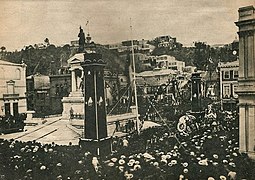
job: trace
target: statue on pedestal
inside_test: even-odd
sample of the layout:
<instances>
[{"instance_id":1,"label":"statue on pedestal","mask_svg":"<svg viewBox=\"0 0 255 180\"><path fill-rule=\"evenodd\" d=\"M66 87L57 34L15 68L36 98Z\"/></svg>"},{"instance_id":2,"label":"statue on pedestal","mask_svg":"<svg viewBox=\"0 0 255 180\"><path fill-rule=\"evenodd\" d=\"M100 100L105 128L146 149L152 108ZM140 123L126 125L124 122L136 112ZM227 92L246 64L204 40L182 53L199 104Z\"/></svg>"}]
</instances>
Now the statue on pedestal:
<instances>
[{"instance_id":1,"label":"statue on pedestal","mask_svg":"<svg viewBox=\"0 0 255 180\"><path fill-rule=\"evenodd\" d=\"M78 52L83 52L84 51L85 41L85 35L82 28L81 27L80 25L80 31L78 35L79 39L79 48Z\"/></svg>"}]
</instances>

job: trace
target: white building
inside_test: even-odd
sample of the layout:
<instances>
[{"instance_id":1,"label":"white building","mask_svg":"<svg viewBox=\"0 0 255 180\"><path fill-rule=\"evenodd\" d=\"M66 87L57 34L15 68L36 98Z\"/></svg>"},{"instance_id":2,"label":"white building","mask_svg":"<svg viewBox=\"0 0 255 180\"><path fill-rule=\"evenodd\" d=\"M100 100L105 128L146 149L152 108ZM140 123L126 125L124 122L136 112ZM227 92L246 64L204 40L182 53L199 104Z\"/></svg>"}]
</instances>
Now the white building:
<instances>
[{"instance_id":1,"label":"white building","mask_svg":"<svg viewBox=\"0 0 255 180\"><path fill-rule=\"evenodd\" d=\"M160 47L167 47L171 49L175 47L176 42L176 38L174 38L168 35L164 35L166 36L160 36L155 38L156 43L157 41L157 46Z\"/></svg>"},{"instance_id":2,"label":"white building","mask_svg":"<svg viewBox=\"0 0 255 180\"><path fill-rule=\"evenodd\" d=\"M180 72L183 72L183 70L185 66L185 62L176 60L175 57L167 55L163 55L159 56L156 56L156 65L158 68L162 68L176 70Z\"/></svg>"},{"instance_id":3,"label":"white building","mask_svg":"<svg viewBox=\"0 0 255 180\"><path fill-rule=\"evenodd\" d=\"M0 111L0 115L15 115L19 113L26 113L27 109L26 98L26 66L23 62L23 64L17 64L6 61L0 60L0 104L1 108Z\"/></svg>"},{"instance_id":4,"label":"white building","mask_svg":"<svg viewBox=\"0 0 255 180\"><path fill-rule=\"evenodd\" d=\"M176 76L177 73L173 70L169 69L162 69L156 68L152 71L146 71L139 73L136 74L137 78L141 78L147 83L145 84L149 84L158 85L165 84L171 79Z\"/></svg>"}]
</instances>

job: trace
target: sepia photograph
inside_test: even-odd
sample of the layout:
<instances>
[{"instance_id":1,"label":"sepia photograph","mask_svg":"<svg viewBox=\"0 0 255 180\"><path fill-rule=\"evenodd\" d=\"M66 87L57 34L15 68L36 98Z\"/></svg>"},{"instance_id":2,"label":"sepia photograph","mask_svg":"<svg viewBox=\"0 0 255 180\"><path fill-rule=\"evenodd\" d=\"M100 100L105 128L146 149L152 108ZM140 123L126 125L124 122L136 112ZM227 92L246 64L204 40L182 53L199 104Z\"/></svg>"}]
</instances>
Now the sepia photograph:
<instances>
[{"instance_id":1,"label":"sepia photograph","mask_svg":"<svg viewBox=\"0 0 255 180\"><path fill-rule=\"evenodd\" d=\"M0 180L223 180L255 180L255 0L100 0L1 0L0 5L0 108Z\"/></svg>"}]
</instances>

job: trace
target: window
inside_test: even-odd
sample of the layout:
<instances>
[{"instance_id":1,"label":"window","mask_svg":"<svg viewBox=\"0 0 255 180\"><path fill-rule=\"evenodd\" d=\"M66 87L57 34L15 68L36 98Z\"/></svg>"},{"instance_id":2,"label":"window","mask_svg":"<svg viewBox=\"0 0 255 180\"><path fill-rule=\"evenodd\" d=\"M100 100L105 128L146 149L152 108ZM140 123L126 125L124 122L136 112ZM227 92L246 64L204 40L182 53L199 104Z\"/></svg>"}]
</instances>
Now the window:
<instances>
[{"instance_id":1,"label":"window","mask_svg":"<svg viewBox=\"0 0 255 180\"><path fill-rule=\"evenodd\" d=\"M228 85L223 85L223 98L227 98L230 97L230 86Z\"/></svg>"},{"instance_id":2,"label":"window","mask_svg":"<svg viewBox=\"0 0 255 180\"><path fill-rule=\"evenodd\" d=\"M18 103L16 102L14 103L13 104L13 115L16 116L20 113L19 112Z\"/></svg>"},{"instance_id":3,"label":"window","mask_svg":"<svg viewBox=\"0 0 255 180\"><path fill-rule=\"evenodd\" d=\"M8 81L10 82L7 82L7 93L10 94L14 94L14 83L16 82L12 81Z\"/></svg>"},{"instance_id":4,"label":"window","mask_svg":"<svg viewBox=\"0 0 255 180\"><path fill-rule=\"evenodd\" d=\"M20 69L16 69L15 74L15 78L16 80L20 80L21 78L21 73Z\"/></svg>"},{"instance_id":5,"label":"window","mask_svg":"<svg viewBox=\"0 0 255 180\"><path fill-rule=\"evenodd\" d=\"M238 71L234 71L233 77L234 79L238 79Z\"/></svg>"},{"instance_id":6,"label":"window","mask_svg":"<svg viewBox=\"0 0 255 180\"><path fill-rule=\"evenodd\" d=\"M224 79L229 79L230 77L230 72L228 71L224 71Z\"/></svg>"},{"instance_id":7,"label":"window","mask_svg":"<svg viewBox=\"0 0 255 180\"><path fill-rule=\"evenodd\" d=\"M4 104L5 108L5 114L6 116L10 115L10 103L6 103Z\"/></svg>"}]
</instances>

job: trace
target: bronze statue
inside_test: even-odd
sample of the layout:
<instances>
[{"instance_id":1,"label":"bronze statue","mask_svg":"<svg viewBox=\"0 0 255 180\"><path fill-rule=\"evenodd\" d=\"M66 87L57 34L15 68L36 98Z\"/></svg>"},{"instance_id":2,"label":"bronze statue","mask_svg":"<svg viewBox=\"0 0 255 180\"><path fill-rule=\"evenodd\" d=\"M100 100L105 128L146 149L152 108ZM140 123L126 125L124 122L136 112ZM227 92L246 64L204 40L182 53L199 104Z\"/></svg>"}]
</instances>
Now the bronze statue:
<instances>
[{"instance_id":1,"label":"bronze statue","mask_svg":"<svg viewBox=\"0 0 255 180\"><path fill-rule=\"evenodd\" d=\"M80 25L80 31L78 35L79 39L79 52L83 52L85 44L85 35L82 28L81 27Z\"/></svg>"}]
</instances>

